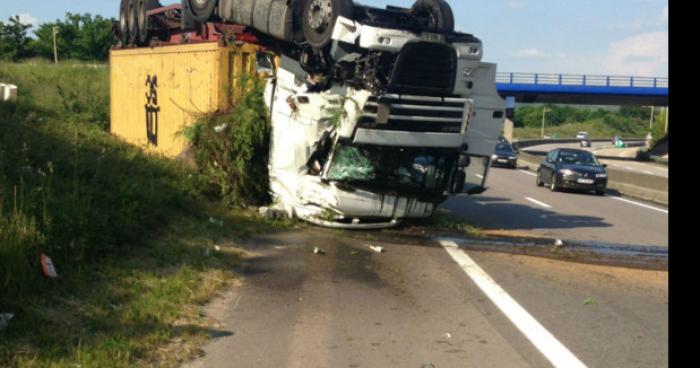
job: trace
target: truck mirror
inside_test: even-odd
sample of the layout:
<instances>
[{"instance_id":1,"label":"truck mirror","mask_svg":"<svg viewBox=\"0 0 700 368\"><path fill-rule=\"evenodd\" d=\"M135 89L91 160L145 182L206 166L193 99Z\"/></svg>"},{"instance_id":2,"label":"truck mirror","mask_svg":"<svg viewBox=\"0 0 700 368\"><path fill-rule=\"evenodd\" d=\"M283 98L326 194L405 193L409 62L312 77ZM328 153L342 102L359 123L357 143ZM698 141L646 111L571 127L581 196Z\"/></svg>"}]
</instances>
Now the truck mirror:
<instances>
[{"instance_id":1,"label":"truck mirror","mask_svg":"<svg viewBox=\"0 0 700 368\"><path fill-rule=\"evenodd\" d=\"M453 181L451 187L451 193L454 194L462 193L464 190L465 183L466 179L466 174L463 170L459 170L453 179Z\"/></svg>"},{"instance_id":2,"label":"truck mirror","mask_svg":"<svg viewBox=\"0 0 700 368\"><path fill-rule=\"evenodd\" d=\"M461 168L467 167L471 164L471 160L470 156L466 155L460 155L458 165Z\"/></svg>"}]
</instances>

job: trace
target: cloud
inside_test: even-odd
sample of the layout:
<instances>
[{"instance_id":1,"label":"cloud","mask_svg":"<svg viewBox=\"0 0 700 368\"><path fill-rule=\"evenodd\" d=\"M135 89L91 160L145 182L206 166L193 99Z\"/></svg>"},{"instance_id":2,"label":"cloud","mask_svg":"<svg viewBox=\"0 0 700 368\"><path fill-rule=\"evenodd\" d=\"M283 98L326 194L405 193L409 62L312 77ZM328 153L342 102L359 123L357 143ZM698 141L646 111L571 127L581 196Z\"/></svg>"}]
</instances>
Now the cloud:
<instances>
[{"instance_id":1,"label":"cloud","mask_svg":"<svg viewBox=\"0 0 700 368\"><path fill-rule=\"evenodd\" d=\"M508 6L512 9L520 9L524 8L524 4L520 1L518 0L512 0L508 2Z\"/></svg>"},{"instance_id":2,"label":"cloud","mask_svg":"<svg viewBox=\"0 0 700 368\"><path fill-rule=\"evenodd\" d=\"M40 22L38 18L34 16L29 13L22 13L18 15L19 17L20 23L24 24L25 25L30 25L34 27L38 26Z\"/></svg>"},{"instance_id":3,"label":"cloud","mask_svg":"<svg viewBox=\"0 0 700 368\"><path fill-rule=\"evenodd\" d=\"M621 75L644 76L668 76L668 32L647 32L609 43L608 53L604 55L599 55L597 58L605 73Z\"/></svg>"},{"instance_id":4,"label":"cloud","mask_svg":"<svg viewBox=\"0 0 700 368\"><path fill-rule=\"evenodd\" d=\"M511 55L517 58L524 59L536 60L551 59L565 59L567 55L563 53L559 53L553 54L542 51L535 48L524 49L518 50Z\"/></svg>"}]
</instances>

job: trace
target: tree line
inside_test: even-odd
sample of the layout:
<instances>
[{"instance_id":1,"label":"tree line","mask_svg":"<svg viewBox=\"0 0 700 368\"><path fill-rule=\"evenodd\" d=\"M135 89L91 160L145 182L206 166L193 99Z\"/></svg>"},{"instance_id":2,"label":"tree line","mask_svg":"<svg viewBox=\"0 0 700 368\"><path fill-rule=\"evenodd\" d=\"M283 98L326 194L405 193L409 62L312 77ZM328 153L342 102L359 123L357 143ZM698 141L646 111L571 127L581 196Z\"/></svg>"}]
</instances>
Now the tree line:
<instances>
[{"instance_id":1,"label":"tree line","mask_svg":"<svg viewBox=\"0 0 700 368\"><path fill-rule=\"evenodd\" d=\"M108 57L110 48L114 40L112 31L113 19L105 18L99 15L67 13L62 20L58 19L54 22L41 24L33 32L33 38L29 33L32 26L21 22L19 16L10 17L7 23L0 20L0 60L17 62L22 60L39 57L54 60L54 30L56 34L56 49L59 59L64 60L105 61Z\"/></svg>"}]
</instances>

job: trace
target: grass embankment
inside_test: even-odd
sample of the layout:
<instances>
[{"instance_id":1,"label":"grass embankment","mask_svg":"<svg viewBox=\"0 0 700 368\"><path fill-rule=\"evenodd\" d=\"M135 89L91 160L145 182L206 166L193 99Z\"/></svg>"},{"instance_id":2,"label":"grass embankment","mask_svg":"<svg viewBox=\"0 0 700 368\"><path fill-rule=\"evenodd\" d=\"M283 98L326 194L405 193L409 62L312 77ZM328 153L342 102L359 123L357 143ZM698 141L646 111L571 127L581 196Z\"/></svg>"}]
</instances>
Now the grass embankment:
<instances>
[{"instance_id":1,"label":"grass embankment","mask_svg":"<svg viewBox=\"0 0 700 368\"><path fill-rule=\"evenodd\" d=\"M222 286L235 278L234 270L240 256L234 247L224 246L253 233L271 230L275 225L263 222L253 215L221 205L220 198L211 195L209 180L183 164L145 153L110 136L104 129L109 123L108 68L39 64L0 64L0 81L19 85L19 97L17 105L0 105L0 313L13 313L14 317L0 333L0 366L172 366L196 353L196 345L205 339L209 331L197 307L213 296ZM40 253L51 256L57 268L60 278L50 279L41 276Z\"/></svg>"},{"instance_id":2,"label":"grass embankment","mask_svg":"<svg viewBox=\"0 0 700 368\"><path fill-rule=\"evenodd\" d=\"M617 135L629 138L644 138L649 131L642 128L626 129L622 129L607 124L601 119L585 122L573 123L569 123L558 126L545 128L545 135L555 136L560 139L574 139L577 133L583 131L588 132L591 139L610 139ZM542 132L541 128L533 127L514 128L514 138L521 139L542 139Z\"/></svg>"}]
</instances>

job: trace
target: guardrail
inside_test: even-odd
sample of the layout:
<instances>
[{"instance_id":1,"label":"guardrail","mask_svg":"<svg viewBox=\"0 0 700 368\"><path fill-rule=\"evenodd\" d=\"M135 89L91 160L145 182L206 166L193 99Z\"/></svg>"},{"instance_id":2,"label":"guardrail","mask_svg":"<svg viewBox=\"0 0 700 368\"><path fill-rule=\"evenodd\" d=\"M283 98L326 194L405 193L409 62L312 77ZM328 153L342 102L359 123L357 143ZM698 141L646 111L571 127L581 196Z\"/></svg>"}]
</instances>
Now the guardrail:
<instances>
[{"instance_id":1,"label":"guardrail","mask_svg":"<svg viewBox=\"0 0 700 368\"><path fill-rule=\"evenodd\" d=\"M611 87L663 88L669 88L669 78L622 76L581 75L565 74L541 73L507 73L503 72L496 75L496 83L509 84L551 85L566 86L588 86Z\"/></svg>"}]
</instances>

